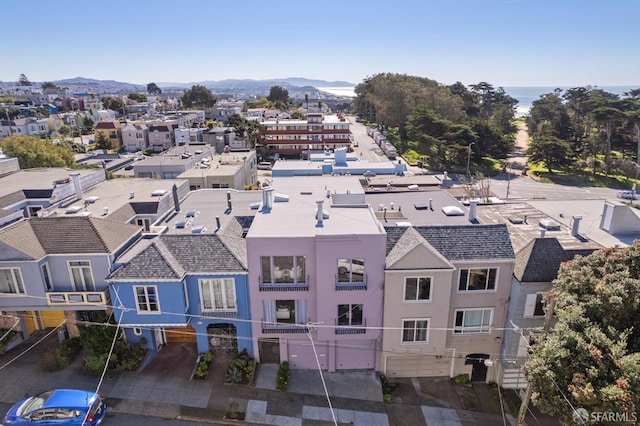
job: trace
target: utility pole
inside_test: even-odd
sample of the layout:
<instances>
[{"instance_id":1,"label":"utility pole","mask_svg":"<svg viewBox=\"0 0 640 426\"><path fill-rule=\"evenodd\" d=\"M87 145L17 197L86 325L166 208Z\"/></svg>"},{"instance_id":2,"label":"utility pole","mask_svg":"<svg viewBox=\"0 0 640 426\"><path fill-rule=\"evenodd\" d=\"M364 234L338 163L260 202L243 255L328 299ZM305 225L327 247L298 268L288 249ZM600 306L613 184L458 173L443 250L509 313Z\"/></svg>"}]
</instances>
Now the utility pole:
<instances>
[{"instance_id":1,"label":"utility pole","mask_svg":"<svg viewBox=\"0 0 640 426\"><path fill-rule=\"evenodd\" d=\"M532 392L532 387L531 382L528 382L526 390L520 407L516 424L518 426L523 426L529 402L531 398ZM547 310L545 314L545 320L543 330L546 334L550 328L553 317L553 313L555 304L555 299L550 297L549 304Z\"/></svg>"}]
</instances>

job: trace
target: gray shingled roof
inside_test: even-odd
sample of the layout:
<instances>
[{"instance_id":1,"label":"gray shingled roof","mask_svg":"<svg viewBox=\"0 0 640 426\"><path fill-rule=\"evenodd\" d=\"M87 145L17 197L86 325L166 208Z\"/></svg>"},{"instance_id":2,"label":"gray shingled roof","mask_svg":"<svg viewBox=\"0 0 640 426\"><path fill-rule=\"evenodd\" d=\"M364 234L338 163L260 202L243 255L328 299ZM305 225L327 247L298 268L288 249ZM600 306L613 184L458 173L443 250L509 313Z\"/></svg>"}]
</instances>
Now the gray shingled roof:
<instances>
[{"instance_id":1,"label":"gray shingled roof","mask_svg":"<svg viewBox=\"0 0 640 426\"><path fill-rule=\"evenodd\" d=\"M40 243L47 254L92 253L112 253L118 249L124 244L142 231L139 226L90 217L75 216L77 217L59 217L31 218L29 222Z\"/></svg>"},{"instance_id":2,"label":"gray shingled roof","mask_svg":"<svg viewBox=\"0 0 640 426\"><path fill-rule=\"evenodd\" d=\"M572 259L577 255L587 255L593 252L595 248L587 249L577 249L565 250L556 238L537 238L533 240L516 253L516 259L514 267L514 276L521 282L550 282L556 278L561 263Z\"/></svg>"},{"instance_id":3,"label":"gray shingled roof","mask_svg":"<svg viewBox=\"0 0 640 426\"><path fill-rule=\"evenodd\" d=\"M113 253L141 232L138 226L89 217L73 216L75 217L58 217L32 218L0 230L0 242L4 247L2 260L13 260L17 256L21 259L38 259L47 254L102 253Z\"/></svg>"},{"instance_id":4,"label":"gray shingled roof","mask_svg":"<svg viewBox=\"0 0 640 426\"><path fill-rule=\"evenodd\" d=\"M187 273L197 273L246 272L246 267L222 241L218 235L181 235L163 235L158 237L153 244L136 256L130 261L115 271L109 276L109 280L169 279L180 279Z\"/></svg>"},{"instance_id":5,"label":"gray shingled roof","mask_svg":"<svg viewBox=\"0 0 640 426\"><path fill-rule=\"evenodd\" d=\"M514 253L506 225L501 224L493 225L472 225L450 226L419 226L414 228L422 237L447 259L452 260L504 259L514 259ZM387 227L387 253L388 255L407 229L400 227Z\"/></svg>"}]
</instances>

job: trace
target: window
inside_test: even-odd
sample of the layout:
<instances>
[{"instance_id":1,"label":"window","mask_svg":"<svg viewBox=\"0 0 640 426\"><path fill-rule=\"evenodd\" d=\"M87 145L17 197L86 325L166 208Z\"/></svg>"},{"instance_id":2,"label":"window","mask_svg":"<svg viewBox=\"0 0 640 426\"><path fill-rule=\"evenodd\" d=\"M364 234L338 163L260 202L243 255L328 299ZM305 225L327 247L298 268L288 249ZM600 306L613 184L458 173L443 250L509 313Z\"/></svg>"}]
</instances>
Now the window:
<instances>
[{"instance_id":1,"label":"window","mask_svg":"<svg viewBox=\"0 0 640 426\"><path fill-rule=\"evenodd\" d=\"M200 287L201 305L204 311L237 311L234 279L230 278L226 278L224 279L203 279L199 280Z\"/></svg>"},{"instance_id":2,"label":"window","mask_svg":"<svg viewBox=\"0 0 640 426\"><path fill-rule=\"evenodd\" d=\"M404 297L404 301L431 301L431 277L406 277L405 280Z\"/></svg>"},{"instance_id":3,"label":"window","mask_svg":"<svg viewBox=\"0 0 640 426\"><path fill-rule=\"evenodd\" d=\"M145 232L149 232L150 228L150 220L146 218L144 219L139 218L135 220L138 226L142 227Z\"/></svg>"},{"instance_id":4,"label":"window","mask_svg":"<svg viewBox=\"0 0 640 426\"><path fill-rule=\"evenodd\" d=\"M492 309L477 309L473 310L457 310L455 313L455 321L454 334L469 333L489 333L490 329L492 313Z\"/></svg>"},{"instance_id":5,"label":"window","mask_svg":"<svg viewBox=\"0 0 640 426\"><path fill-rule=\"evenodd\" d=\"M497 268L492 268L490 269L465 269L461 270L460 274L459 291L493 291L496 287Z\"/></svg>"},{"instance_id":6,"label":"window","mask_svg":"<svg viewBox=\"0 0 640 426\"><path fill-rule=\"evenodd\" d=\"M263 304L264 322L271 324L306 324L309 320L307 312L307 300L268 300L264 299Z\"/></svg>"},{"instance_id":7,"label":"window","mask_svg":"<svg viewBox=\"0 0 640 426\"><path fill-rule=\"evenodd\" d=\"M362 304L342 304L338 306L338 325L344 326L355 325L363 325L363 308Z\"/></svg>"},{"instance_id":8,"label":"window","mask_svg":"<svg viewBox=\"0 0 640 426\"><path fill-rule=\"evenodd\" d=\"M538 293L534 294L528 294L526 299L523 318L543 317L545 314L543 303L543 293Z\"/></svg>"},{"instance_id":9,"label":"window","mask_svg":"<svg viewBox=\"0 0 640 426\"><path fill-rule=\"evenodd\" d=\"M429 319L413 319L409 320L403 320L402 335L402 343L408 343L414 342L427 343L428 341L428 335Z\"/></svg>"},{"instance_id":10,"label":"window","mask_svg":"<svg viewBox=\"0 0 640 426\"><path fill-rule=\"evenodd\" d=\"M133 331L134 335L139 336L143 335L142 334L142 329L140 327L136 327L132 329L134 330Z\"/></svg>"},{"instance_id":11,"label":"window","mask_svg":"<svg viewBox=\"0 0 640 426\"><path fill-rule=\"evenodd\" d=\"M338 282L364 282L364 259L338 259Z\"/></svg>"},{"instance_id":12,"label":"window","mask_svg":"<svg viewBox=\"0 0 640 426\"><path fill-rule=\"evenodd\" d=\"M45 285L46 290L50 291L53 290L53 286L51 281L49 269L47 263L44 263L41 267L41 269Z\"/></svg>"},{"instance_id":13,"label":"window","mask_svg":"<svg viewBox=\"0 0 640 426\"><path fill-rule=\"evenodd\" d=\"M134 286L134 291L136 298L138 313L151 313L160 312L159 303L157 295L157 286Z\"/></svg>"},{"instance_id":14,"label":"window","mask_svg":"<svg viewBox=\"0 0 640 426\"><path fill-rule=\"evenodd\" d=\"M19 268L10 268L6 269L0 269L0 293L24 294L25 291Z\"/></svg>"},{"instance_id":15,"label":"window","mask_svg":"<svg viewBox=\"0 0 640 426\"><path fill-rule=\"evenodd\" d=\"M262 278L262 283L291 284L299 284L306 283L306 258L303 256L261 256Z\"/></svg>"},{"instance_id":16,"label":"window","mask_svg":"<svg viewBox=\"0 0 640 426\"><path fill-rule=\"evenodd\" d=\"M92 275L90 263L89 261L70 261L69 266L73 283L76 291L95 291L95 287Z\"/></svg>"}]
</instances>

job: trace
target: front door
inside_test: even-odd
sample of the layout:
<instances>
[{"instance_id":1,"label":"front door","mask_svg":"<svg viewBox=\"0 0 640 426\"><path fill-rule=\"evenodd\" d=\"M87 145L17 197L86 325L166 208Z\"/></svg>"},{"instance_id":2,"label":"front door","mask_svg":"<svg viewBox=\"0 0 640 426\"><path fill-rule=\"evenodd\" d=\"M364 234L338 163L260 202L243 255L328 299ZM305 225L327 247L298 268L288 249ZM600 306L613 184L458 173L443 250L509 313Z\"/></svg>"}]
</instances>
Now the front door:
<instances>
[{"instance_id":1,"label":"front door","mask_svg":"<svg viewBox=\"0 0 640 426\"><path fill-rule=\"evenodd\" d=\"M471 382L485 382L487 375L487 367L484 361L489 358L489 354L477 354L470 354L466 356L465 361L465 365L472 365Z\"/></svg>"},{"instance_id":2,"label":"front door","mask_svg":"<svg viewBox=\"0 0 640 426\"><path fill-rule=\"evenodd\" d=\"M154 331L154 335L156 347L158 351L160 350L165 342L164 334L164 330L161 328L155 328Z\"/></svg>"}]
</instances>

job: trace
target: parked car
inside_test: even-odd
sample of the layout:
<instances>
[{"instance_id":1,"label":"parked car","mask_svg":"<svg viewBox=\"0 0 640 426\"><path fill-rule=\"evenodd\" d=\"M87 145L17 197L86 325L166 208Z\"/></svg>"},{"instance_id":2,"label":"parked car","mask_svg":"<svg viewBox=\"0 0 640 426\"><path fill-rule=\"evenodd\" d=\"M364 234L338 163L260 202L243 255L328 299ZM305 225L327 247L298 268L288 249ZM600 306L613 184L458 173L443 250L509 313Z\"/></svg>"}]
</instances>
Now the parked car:
<instances>
[{"instance_id":1,"label":"parked car","mask_svg":"<svg viewBox=\"0 0 640 426\"><path fill-rule=\"evenodd\" d=\"M79 425L96 426L101 424L106 415L107 407L101 396L94 392L74 389L57 389L48 391L23 399L9 409L2 422L2 426L25 425Z\"/></svg>"},{"instance_id":2,"label":"parked car","mask_svg":"<svg viewBox=\"0 0 640 426\"><path fill-rule=\"evenodd\" d=\"M257 164L257 169L262 170L272 170L272 166L271 162L261 162Z\"/></svg>"},{"instance_id":3,"label":"parked car","mask_svg":"<svg viewBox=\"0 0 640 426\"><path fill-rule=\"evenodd\" d=\"M624 191L618 191L617 195L619 199L620 198L625 199L632 200L636 199L636 195L634 191L626 190L622 190Z\"/></svg>"}]
</instances>

